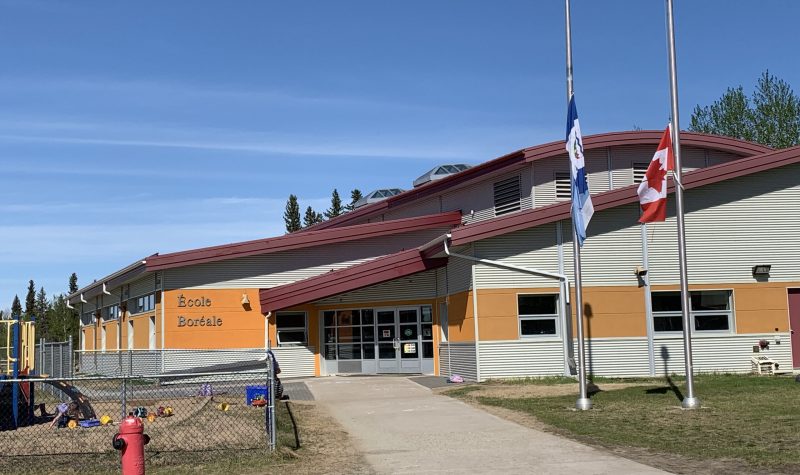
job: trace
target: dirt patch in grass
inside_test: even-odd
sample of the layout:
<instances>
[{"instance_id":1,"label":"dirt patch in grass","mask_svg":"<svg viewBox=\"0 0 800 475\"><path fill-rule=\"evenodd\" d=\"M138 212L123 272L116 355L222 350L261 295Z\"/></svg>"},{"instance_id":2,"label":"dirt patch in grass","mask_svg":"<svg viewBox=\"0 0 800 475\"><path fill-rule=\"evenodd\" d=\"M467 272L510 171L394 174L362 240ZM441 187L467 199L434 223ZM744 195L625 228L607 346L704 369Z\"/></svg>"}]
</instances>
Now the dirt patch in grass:
<instances>
[{"instance_id":1,"label":"dirt patch in grass","mask_svg":"<svg viewBox=\"0 0 800 475\"><path fill-rule=\"evenodd\" d=\"M560 384L550 391L541 391L531 386L517 392L505 388L510 385L487 384L466 386L444 393L481 406L488 411L523 425L569 437L630 459L676 473L698 474L759 473L800 473L800 386L789 378L762 378L747 376L702 375L697 378L696 392L703 402L703 408L695 411L682 411L676 392L686 391L681 385L671 387L665 381L626 387L598 384L604 390L594 396L594 409L585 413L573 410L578 386L563 396L556 395L563 389Z\"/></svg>"}]
</instances>

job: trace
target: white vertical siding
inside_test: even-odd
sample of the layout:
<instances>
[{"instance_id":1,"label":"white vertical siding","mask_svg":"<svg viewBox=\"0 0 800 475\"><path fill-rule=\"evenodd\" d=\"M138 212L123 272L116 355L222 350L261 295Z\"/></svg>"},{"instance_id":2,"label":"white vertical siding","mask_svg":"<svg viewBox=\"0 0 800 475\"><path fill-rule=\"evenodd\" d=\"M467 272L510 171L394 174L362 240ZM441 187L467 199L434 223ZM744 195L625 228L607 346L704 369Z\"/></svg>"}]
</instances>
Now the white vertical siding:
<instances>
[{"instance_id":1,"label":"white vertical siding","mask_svg":"<svg viewBox=\"0 0 800 475\"><path fill-rule=\"evenodd\" d=\"M448 377L454 374L458 374L467 380L473 381L477 381L477 368L474 342L465 342L451 343L443 342L439 347L439 362L440 374Z\"/></svg>"},{"instance_id":2,"label":"white vertical siding","mask_svg":"<svg viewBox=\"0 0 800 475\"><path fill-rule=\"evenodd\" d=\"M446 267L447 277L448 292L452 294L469 290L472 288L472 261L465 259L452 257L448 259L448 262ZM473 255L472 246L468 247L451 249L452 251L460 254L469 255Z\"/></svg>"},{"instance_id":3,"label":"white vertical siding","mask_svg":"<svg viewBox=\"0 0 800 475\"><path fill-rule=\"evenodd\" d=\"M480 372L482 380L505 378L515 378L533 376L558 376L564 374L564 362L563 345L561 341L544 341L518 340L516 341L482 341L479 346L480 356Z\"/></svg>"},{"instance_id":4,"label":"white vertical siding","mask_svg":"<svg viewBox=\"0 0 800 475\"><path fill-rule=\"evenodd\" d=\"M436 295L436 270L431 270L357 290L341 294L315 302L317 304L353 303L426 299L433 299Z\"/></svg>"}]
</instances>

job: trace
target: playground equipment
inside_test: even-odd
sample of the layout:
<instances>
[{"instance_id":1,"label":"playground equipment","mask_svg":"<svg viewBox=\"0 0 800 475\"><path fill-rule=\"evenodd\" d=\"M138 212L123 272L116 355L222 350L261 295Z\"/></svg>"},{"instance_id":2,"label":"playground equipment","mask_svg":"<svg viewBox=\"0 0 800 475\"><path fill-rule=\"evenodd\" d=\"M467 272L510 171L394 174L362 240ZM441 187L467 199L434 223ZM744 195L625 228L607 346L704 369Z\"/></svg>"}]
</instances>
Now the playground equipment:
<instances>
[{"instance_id":1,"label":"playground equipment","mask_svg":"<svg viewBox=\"0 0 800 475\"><path fill-rule=\"evenodd\" d=\"M35 423L34 411L35 407L34 381L48 384L58 389L71 399L77 402L83 419L95 419L95 413L88 399L73 386L66 382L42 379L45 375L37 374L35 366L35 318L25 322L15 318L7 320L0 320L0 328L5 328L6 338L5 364L0 369L0 430L12 430Z\"/></svg>"}]
</instances>

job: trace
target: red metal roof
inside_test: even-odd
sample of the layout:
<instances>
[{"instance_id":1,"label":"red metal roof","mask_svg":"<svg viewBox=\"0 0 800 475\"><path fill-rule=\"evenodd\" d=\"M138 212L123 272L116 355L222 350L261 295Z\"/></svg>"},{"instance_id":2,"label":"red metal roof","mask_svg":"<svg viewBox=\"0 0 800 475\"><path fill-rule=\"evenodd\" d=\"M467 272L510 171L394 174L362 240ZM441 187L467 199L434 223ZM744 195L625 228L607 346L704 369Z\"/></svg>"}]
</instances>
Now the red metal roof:
<instances>
[{"instance_id":1,"label":"red metal roof","mask_svg":"<svg viewBox=\"0 0 800 475\"><path fill-rule=\"evenodd\" d=\"M507 215L457 228L451 232L451 245L459 245L569 218L571 203L567 201ZM730 162L686 173L683 178L684 188L690 189L783 166L800 163L800 146L740 159ZM638 202L637 184L591 196L595 211L607 209L631 203ZM674 193L674 183L670 182L668 189L669 193Z\"/></svg>"},{"instance_id":2,"label":"red metal roof","mask_svg":"<svg viewBox=\"0 0 800 475\"><path fill-rule=\"evenodd\" d=\"M446 265L447 258L427 259L421 254L419 249L411 249L371 260L367 262L281 286L260 290L260 300L262 314L306 303L414 274Z\"/></svg>"},{"instance_id":3,"label":"red metal roof","mask_svg":"<svg viewBox=\"0 0 800 475\"><path fill-rule=\"evenodd\" d=\"M152 271L248 256L305 248L348 241L364 239L440 227L447 228L461 223L461 211L453 211L445 213L380 222L341 227L331 230L294 233L278 237L210 247L154 256L146 260L147 271Z\"/></svg>"},{"instance_id":4,"label":"red metal roof","mask_svg":"<svg viewBox=\"0 0 800 475\"><path fill-rule=\"evenodd\" d=\"M374 204L364 206L344 215L310 227L307 232L343 226L381 214L387 210L439 193L447 189L476 180L485 175L528 162L565 154L565 141L556 141L516 151L473 167L467 170L407 191ZM726 137L688 132L681 132L681 141L683 145L699 147L727 152L746 157L771 151L770 147ZM657 145L664 130L640 131L617 132L584 136L583 141L585 150L601 149L606 147L632 145Z\"/></svg>"}]
</instances>

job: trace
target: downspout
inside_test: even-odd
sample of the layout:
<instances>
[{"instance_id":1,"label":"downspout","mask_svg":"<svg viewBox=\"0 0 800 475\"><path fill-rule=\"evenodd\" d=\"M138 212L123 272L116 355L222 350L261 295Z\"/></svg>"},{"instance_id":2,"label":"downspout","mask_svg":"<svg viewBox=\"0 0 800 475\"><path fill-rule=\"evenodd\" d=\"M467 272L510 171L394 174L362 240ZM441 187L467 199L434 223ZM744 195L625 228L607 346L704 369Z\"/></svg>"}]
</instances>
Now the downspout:
<instances>
[{"instance_id":1,"label":"downspout","mask_svg":"<svg viewBox=\"0 0 800 475\"><path fill-rule=\"evenodd\" d=\"M559 280L561 293L564 297L565 302L569 305L569 281L567 275L518 266L498 261L475 257L451 252L448 246L448 242L451 238L451 234L446 234L440 239L435 240L432 244L441 240L446 255L471 261L475 263L479 263L539 276ZM480 371L478 327L477 294L475 271L475 267L473 264L472 271L473 301L473 309L475 325L476 349L476 377L480 382ZM565 358L565 374L568 374L569 369L566 357ZM565 335L566 329L562 329L562 339L566 338Z\"/></svg>"}]
</instances>

